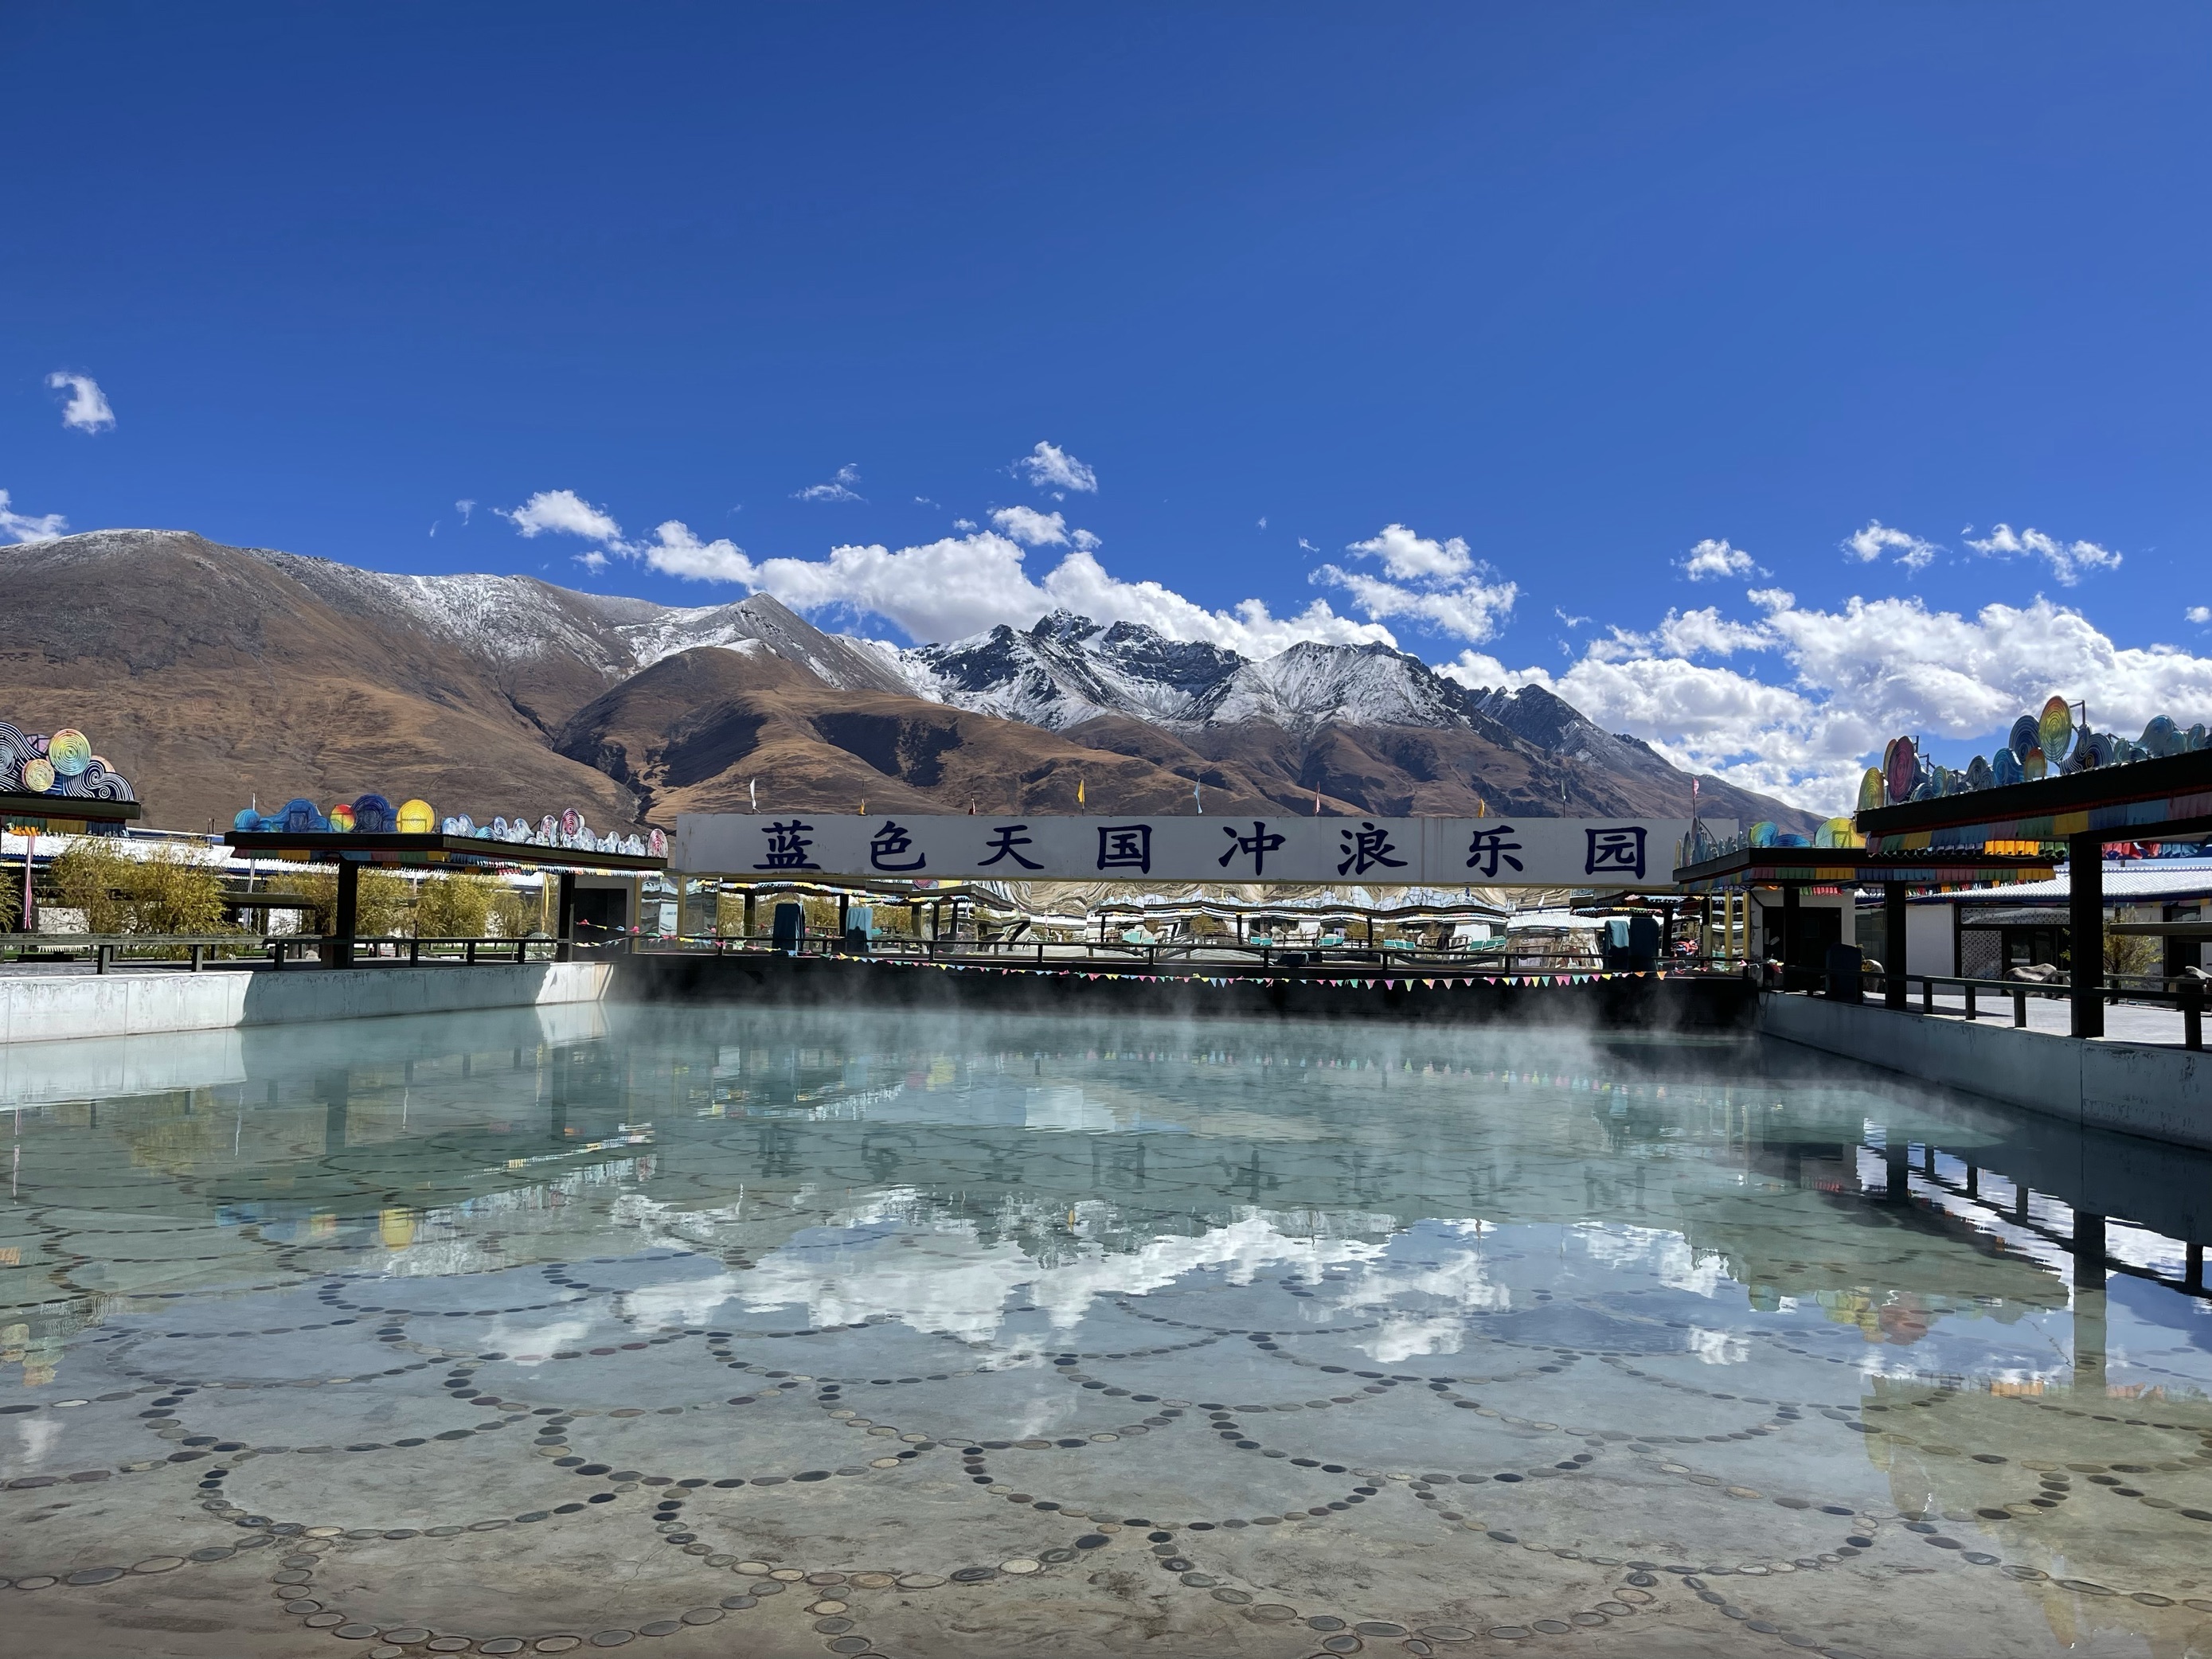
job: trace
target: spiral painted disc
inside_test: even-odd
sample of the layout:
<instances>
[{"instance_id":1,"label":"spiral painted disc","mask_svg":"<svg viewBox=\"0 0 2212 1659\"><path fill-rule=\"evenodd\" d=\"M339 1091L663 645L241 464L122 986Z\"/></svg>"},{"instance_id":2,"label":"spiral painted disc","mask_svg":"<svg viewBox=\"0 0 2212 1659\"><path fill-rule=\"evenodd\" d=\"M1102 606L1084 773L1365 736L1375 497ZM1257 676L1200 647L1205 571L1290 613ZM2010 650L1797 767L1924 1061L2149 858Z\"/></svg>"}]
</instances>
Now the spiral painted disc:
<instances>
[{"instance_id":1,"label":"spiral painted disc","mask_svg":"<svg viewBox=\"0 0 2212 1659\"><path fill-rule=\"evenodd\" d=\"M82 774L94 758L89 741L84 733L73 728L64 728L53 733L49 738L46 757L55 772L64 777L73 777Z\"/></svg>"},{"instance_id":2,"label":"spiral painted disc","mask_svg":"<svg viewBox=\"0 0 2212 1659\"><path fill-rule=\"evenodd\" d=\"M31 793L43 793L52 789L56 781L57 767L46 757L34 757L23 763L21 771L23 789Z\"/></svg>"}]
</instances>

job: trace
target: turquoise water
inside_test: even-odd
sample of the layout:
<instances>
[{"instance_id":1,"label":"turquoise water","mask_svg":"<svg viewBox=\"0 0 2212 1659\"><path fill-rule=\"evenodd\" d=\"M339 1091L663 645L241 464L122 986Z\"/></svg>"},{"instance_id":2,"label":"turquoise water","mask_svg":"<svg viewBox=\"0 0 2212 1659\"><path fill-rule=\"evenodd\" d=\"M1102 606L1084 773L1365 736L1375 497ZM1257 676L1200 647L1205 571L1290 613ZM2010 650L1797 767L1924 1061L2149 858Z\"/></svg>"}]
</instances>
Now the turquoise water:
<instances>
[{"instance_id":1,"label":"turquoise water","mask_svg":"<svg viewBox=\"0 0 2212 1659\"><path fill-rule=\"evenodd\" d=\"M1954 1621L1988 1651L2193 1651L2212 1627L2212 1316L2179 1282L2209 1161L2012 1115L1784 1048L1348 1027L1143 1024L581 1008L9 1051L13 1163L0 1232L2 1595L122 1641L100 1609L183 1595L239 1641L331 1632L392 1651L549 1651L626 1632L702 1645L731 1618L805 1652L1453 1650L1547 1641L1680 1643L1684 1651L1907 1652ZM2103 1270L2069 1255L2076 1202L2109 1214Z\"/></svg>"}]
</instances>

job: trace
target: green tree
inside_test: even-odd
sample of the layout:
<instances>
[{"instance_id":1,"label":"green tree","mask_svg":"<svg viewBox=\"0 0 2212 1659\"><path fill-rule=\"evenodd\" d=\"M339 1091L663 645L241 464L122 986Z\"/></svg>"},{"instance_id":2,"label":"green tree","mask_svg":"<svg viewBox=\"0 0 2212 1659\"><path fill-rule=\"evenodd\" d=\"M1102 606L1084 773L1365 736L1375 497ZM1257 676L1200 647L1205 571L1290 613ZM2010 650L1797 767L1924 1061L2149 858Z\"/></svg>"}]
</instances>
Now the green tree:
<instances>
[{"instance_id":1,"label":"green tree","mask_svg":"<svg viewBox=\"0 0 2212 1659\"><path fill-rule=\"evenodd\" d=\"M417 890L413 929L417 938L480 938L487 935L488 921L500 889L496 884L483 877L440 873L424 881Z\"/></svg>"},{"instance_id":2,"label":"green tree","mask_svg":"<svg viewBox=\"0 0 2212 1659\"><path fill-rule=\"evenodd\" d=\"M504 938L521 938L531 933L537 926L538 914L537 906L513 889L501 884L498 887L491 900L489 923L491 931Z\"/></svg>"}]
</instances>

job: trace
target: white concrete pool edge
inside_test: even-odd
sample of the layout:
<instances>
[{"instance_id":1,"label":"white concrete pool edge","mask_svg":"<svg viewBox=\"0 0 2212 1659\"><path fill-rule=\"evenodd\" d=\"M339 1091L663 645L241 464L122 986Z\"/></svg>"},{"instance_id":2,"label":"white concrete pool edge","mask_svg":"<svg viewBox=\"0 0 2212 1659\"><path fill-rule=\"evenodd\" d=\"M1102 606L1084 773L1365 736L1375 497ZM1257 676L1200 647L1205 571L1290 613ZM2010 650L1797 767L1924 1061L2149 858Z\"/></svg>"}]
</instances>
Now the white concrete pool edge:
<instances>
[{"instance_id":1,"label":"white concrete pool edge","mask_svg":"<svg viewBox=\"0 0 2212 1659\"><path fill-rule=\"evenodd\" d=\"M1803 995L1768 994L1759 999L1759 1029L1765 1034L1955 1089L1989 1097L2084 1127L2110 1129L2193 1148L2212 1148L2212 1054L2107 1040L2089 1042L2012 1027L2008 1019L1971 1022Z\"/></svg>"},{"instance_id":2,"label":"white concrete pool edge","mask_svg":"<svg viewBox=\"0 0 2212 1659\"><path fill-rule=\"evenodd\" d=\"M465 1012L600 1000L612 973L610 963L593 962L422 968L391 967L244 972L133 971L100 975L0 975L0 1044L67 1041L404 1015Z\"/></svg>"}]
</instances>

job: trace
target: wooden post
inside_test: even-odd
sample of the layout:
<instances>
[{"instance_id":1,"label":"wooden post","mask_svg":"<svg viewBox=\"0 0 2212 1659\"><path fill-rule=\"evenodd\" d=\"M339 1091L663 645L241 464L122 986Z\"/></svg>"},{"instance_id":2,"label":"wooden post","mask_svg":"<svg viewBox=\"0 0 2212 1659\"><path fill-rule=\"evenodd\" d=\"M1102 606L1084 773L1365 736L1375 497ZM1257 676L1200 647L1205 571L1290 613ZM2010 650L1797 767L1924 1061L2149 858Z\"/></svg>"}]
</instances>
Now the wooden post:
<instances>
[{"instance_id":1,"label":"wooden post","mask_svg":"<svg viewBox=\"0 0 2212 1659\"><path fill-rule=\"evenodd\" d=\"M358 884L361 864L342 858L337 866L332 936L329 957L331 966L349 967L355 963L355 936L358 929Z\"/></svg>"},{"instance_id":2,"label":"wooden post","mask_svg":"<svg viewBox=\"0 0 2212 1659\"><path fill-rule=\"evenodd\" d=\"M2069 837L2069 977L2072 1036L2083 1039L2100 1037L2105 1033L2102 960L2104 945L2101 833L2093 832Z\"/></svg>"},{"instance_id":3,"label":"wooden post","mask_svg":"<svg viewBox=\"0 0 2212 1659\"><path fill-rule=\"evenodd\" d=\"M1885 882L1882 886L1884 915L1885 1007L1901 1012L1907 1008L1907 992L1905 984L1907 926L1906 888L1899 882Z\"/></svg>"}]
</instances>

